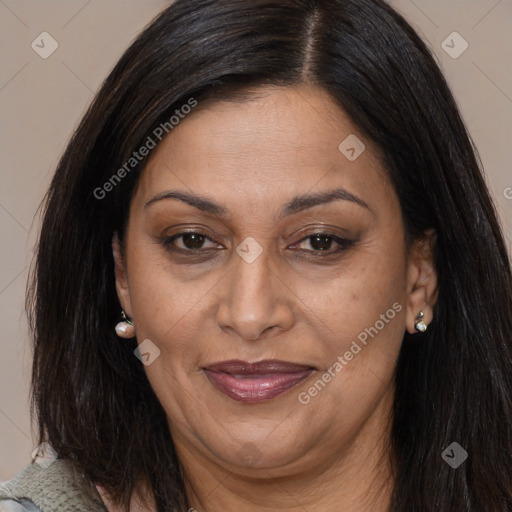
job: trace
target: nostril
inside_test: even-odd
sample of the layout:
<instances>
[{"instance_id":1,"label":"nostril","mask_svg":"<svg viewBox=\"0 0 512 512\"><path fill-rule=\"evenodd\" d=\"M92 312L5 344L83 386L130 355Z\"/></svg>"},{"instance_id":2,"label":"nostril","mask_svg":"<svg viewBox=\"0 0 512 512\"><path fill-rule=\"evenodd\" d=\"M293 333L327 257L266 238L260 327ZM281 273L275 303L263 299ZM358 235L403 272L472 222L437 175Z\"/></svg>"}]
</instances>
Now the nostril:
<instances>
[{"instance_id":1,"label":"nostril","mask_svg":"<svg viewBox=\"0 0 512 512\"><path fill-rule=\"evenodd\" d=\"M268 333L266 332L273 329L278 326L271 326L267 328L260 334L265 335L263 334Z\"/></svg>"}]
</instances>

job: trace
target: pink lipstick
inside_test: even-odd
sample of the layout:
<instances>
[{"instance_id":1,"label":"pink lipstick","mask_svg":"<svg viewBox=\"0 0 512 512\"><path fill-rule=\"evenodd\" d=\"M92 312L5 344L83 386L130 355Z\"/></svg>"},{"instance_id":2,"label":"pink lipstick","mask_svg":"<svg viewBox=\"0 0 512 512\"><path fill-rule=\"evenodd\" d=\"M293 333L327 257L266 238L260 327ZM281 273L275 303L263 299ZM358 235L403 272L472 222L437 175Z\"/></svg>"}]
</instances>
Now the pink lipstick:
<instances>
[{"instance_id":1,"label":"pink lipstick","mask_svg":"<svg viewBox=\"0 0 512 512\"><path fill-rule=\"evenodd\" d=\"M276 360L265 360L253 363L237 360L230 360L213 364L203 368L203 372L214 387L234 400L249 403L254 403L272 399L290 389L306 379L316 369L310 366Z\"/></svg>"}]
</instances>

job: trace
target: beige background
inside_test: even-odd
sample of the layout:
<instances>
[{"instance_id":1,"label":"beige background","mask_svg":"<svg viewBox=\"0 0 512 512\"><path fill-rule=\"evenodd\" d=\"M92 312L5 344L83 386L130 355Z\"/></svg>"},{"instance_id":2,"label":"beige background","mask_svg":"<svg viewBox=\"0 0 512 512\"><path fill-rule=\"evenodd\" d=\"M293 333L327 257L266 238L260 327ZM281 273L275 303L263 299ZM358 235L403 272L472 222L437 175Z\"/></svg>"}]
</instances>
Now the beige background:
<instances>
[{"instance_id":1,"label":"beige background","mask_svg":"<svg viewBox=\"0 0 512 512\"><path fill-rule=\"evenodd\" d=\"M0 235L1 239L0 296L0 323L2 330L0 349L0 481L7 479L28 464L33 447L28 406L28 384L30 372L30 351L23 305L28 266L38 226L32 221L60 155L72 131L103 80L122 52L136 35L170 1L156 0L59 0L0 0L0 170ZM512 123L512 0L395 0L391 3L398 8L429 43L449 81L483 161L488 182L497 204L510 248L512 217L511 127ZM442 49L442 43L454 30L463 36L470 46L459 58L453 59ZM42 32L48 32L58 43L58 48L48 59L42 59L30 45ZM455 51L462 46L454 40Z\"/></svg>"}]
</instances>

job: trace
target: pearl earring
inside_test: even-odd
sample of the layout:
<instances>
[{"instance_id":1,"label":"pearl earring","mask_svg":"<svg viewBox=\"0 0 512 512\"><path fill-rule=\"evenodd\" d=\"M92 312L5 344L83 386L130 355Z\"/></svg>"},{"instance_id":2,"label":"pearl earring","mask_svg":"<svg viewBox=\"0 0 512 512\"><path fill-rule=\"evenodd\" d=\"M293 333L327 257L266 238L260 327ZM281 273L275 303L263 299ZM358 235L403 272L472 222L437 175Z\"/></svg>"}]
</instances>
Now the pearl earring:
<instances>
[{"instance_id":1,"label":"pearl earring","mask_svg":"<svg viewBox=\"0 0 512 512\"><path fill-rule=\"evenodd\" d=\"M119 337L128 339L129 338L133 338L135 334L135 329L133 324L131 320L125 314L124 310L122 310L121 315L124 319L124 321L119 322L115 328L116 333Z\"/></svg>"},{"instance_id":2,"label":"pearl earring","mask_svg":"<svg viewBox=\"0 0 512 512\"><path fill-rule=\"evenodd\" d=\"M416 321L414 325L415 329L420 332L423 333L427 330L427 325L423 320L424 313L421 310L415 318Z\"/></svg>"}]
</instances>

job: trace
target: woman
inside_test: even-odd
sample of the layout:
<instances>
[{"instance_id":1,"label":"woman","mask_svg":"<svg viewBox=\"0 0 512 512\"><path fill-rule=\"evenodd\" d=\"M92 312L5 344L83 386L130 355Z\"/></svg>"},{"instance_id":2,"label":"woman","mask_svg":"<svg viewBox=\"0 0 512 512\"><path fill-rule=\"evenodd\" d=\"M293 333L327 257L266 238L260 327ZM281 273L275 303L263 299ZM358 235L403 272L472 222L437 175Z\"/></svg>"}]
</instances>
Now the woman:
<instances>
[{"instance_id":1,"label":"woman","mask_svg":"<svg viewBox=\"0 0 512 512\"><path fill-rule=\"evenodd\" d=\"M512 276L503 238L473 148L448 87L428 49L402 17L381 0L178 0L155 20L129 48L106 81L66 150L48 193L28 309L34 330L33 400L41 442L55 450L5 486L3 507L30 507L36 510L255 511L512 511L512 346Z\"/></svg>"}]
</instances>

